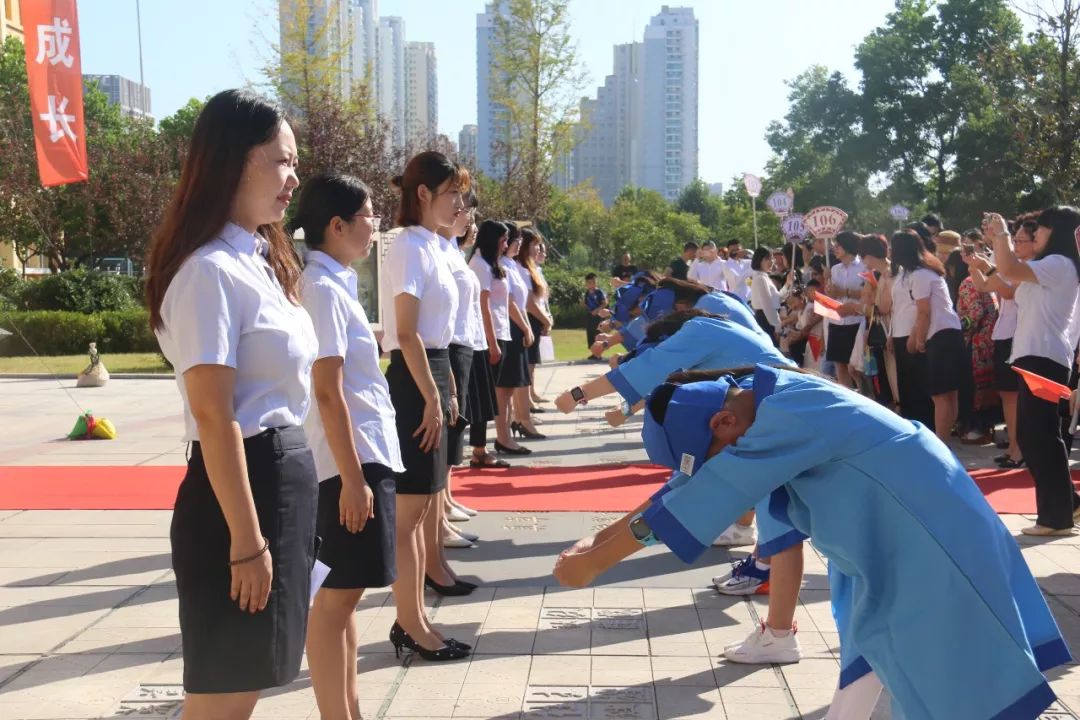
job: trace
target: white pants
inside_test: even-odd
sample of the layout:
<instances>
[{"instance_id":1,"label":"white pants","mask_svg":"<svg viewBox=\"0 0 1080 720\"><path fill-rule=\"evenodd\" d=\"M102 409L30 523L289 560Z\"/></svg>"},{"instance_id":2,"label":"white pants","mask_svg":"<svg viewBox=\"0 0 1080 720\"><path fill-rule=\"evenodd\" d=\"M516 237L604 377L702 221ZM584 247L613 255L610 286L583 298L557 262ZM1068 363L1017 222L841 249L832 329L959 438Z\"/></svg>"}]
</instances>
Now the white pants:
<instances>
[{"instance_id":1,"label":"white pants","mask_svg":"<svg viewBox=\"0 0 1080 720\"><path fill-rule=\"evenodd\" d=\"M868 720L876 706L883 687L875 673L870 672L843 689L837 689L825 720Z\"/></svg>"}]
</instances>

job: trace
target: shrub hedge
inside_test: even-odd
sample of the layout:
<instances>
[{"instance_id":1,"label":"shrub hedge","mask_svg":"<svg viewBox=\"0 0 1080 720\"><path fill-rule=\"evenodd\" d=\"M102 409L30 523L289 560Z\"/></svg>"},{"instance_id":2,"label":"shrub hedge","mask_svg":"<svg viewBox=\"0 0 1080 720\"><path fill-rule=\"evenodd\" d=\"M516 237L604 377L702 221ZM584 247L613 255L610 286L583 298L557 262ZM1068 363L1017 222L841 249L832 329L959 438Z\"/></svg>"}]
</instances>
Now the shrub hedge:
<instances>
[{"instance_id":1,"label":"shrub hedge","mask_svg":"<svg viewBox=\"0 0 1080 720\"><path fill-rule=\"evenodd\" d=\"M71 355L85 353L90 342L96 342L100 353L159 352L158 343L149 327L147 310L133 309L89 314L60 311L36 311L0 312L0 327L13 333L0 339L0 356L47 355Z\"/></svg>"}]
</instances>

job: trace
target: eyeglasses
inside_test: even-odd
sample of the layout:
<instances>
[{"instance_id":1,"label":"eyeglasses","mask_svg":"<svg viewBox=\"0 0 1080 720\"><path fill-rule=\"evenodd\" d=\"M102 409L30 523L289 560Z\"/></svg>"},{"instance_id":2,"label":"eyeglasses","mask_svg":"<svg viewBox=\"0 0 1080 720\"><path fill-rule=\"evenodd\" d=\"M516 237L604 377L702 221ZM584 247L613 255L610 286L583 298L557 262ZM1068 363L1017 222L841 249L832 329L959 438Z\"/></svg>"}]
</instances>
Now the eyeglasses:
<instances>
[{"instance_id":1,"label":"eyeglasses","mask_svg":"<svg viewBox=\"0 0 1080 720\"><path fill-rule=\"evenodd\" d=\"M353 214L353 217L362 217L369 218L372 222L373 228L376 232L380 229L381 221L381 216L374 214L367 214L360 212Z\"/></svg>"}]
</instances>

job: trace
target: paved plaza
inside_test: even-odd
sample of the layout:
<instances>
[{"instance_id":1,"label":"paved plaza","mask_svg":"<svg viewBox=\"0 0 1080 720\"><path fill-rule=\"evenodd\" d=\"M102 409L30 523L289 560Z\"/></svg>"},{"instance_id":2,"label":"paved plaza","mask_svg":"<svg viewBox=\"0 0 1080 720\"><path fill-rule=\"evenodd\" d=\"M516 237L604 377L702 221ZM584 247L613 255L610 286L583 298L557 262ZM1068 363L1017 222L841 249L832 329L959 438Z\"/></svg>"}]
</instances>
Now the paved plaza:
<instances>
[{"instance_id":1,"label":"paved plaza","mask_svg":"<svg viewBox=\"0 0 1080 720\"><path fill-rule=\"evenodd\" d=\"M659 546L644 551L600 579L594 590L559 589L550 573L555 556L576 539L607 524L616 514L487 512L467 524L484 539L476 549L447 551L461 574L484 584L471 597L441 599L428 594L433 620L451 635L476 645L470 660L439 664L396 659L387 636L395 615L387 591L372 591L357 612L360 626L361 708L366 718L514 718L574 720L657 720L669 718L824 718L838 675L838 640L830 613L825 567L819 554L807 546L805 579L797 616L804 660L791 666L736 666L719 659L724 645L743 639L766 613L766 598L723 598L708 586L711 577L750 549L711 549L695 566L685 566ZM0 720L172 717L178 714L182 666L175 594L169 556L167 511L0 511ZM179 397L171 380L113 380L106 388L74 390L72 380L0 378L0 414L7 430L0 439L0 467L16 465L178 465L184 463ZM563 466L642 461L638 419L617 430L606 428L600 416L614 401L600 401L571 417L544 415L542 429L553 439L534 443L534 464ZM1034 540L1018 536L1031 517L1002 516L1016 536L1071 646L1080 649L1080 539ZM267 693L255 712L258 718L319 718L306 666L293 684ZM71 442L62 439L79 413L76 403L114 421L120 435L116 441ZM1080 670L1070 665L1049 675L1061 701L1047 718L1080 718ZM540 369L546 397L601 372L599 365L560 365ZM962 449L962 458L969 467L987 467L994 448ZM935 590L926 588L926 612L934 612ZM875 717L889 717L884 700Z\"/></svg>"}]
</instances>

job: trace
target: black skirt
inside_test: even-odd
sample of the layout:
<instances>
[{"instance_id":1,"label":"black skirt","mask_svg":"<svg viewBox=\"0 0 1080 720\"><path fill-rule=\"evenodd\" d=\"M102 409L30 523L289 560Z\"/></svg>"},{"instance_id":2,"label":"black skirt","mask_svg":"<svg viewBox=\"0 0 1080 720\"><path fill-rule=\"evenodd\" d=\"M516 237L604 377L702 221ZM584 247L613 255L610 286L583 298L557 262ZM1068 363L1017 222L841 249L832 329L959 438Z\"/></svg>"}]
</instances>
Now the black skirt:
<instances>
[{"instance_id":1,"label":"black skirt","mask_svg":"<svg viewBox=\"0 0 1080 720\"><path fill-rule=\"evenodd\" d=\"M267 608L251 615L230 598L230 533L220 506L209 482L200 443L193 443L185 477L178 490L170 532L173 568L176 579L184 664L184 688L190 693L229 693L254 691L288 684L297 677L304 650L310 590L310 576L316 550L317 475L302 427L272 429L243 440L249 481L261 532L269 540L273 577Z\"/></svg>"},{"instance_id":2,"label":"black skirt","mask_svg":"<svg viewBox=\"0 0 1080 720\"><path fill-rule=\"evenodd\" d=\"M471 380L474 352L472 348L460 345L452 344L449 349L449 357L451 370L457 390L460 416L457 423L448 427L447 463L451 466L461 465L463 459L463 436L472 412L469 402L469 394L468 390Z\"/></svg>"},{"instance_id":3,"label":"black skirt","mask_svg":"<svg viewBox=\"0 0 1080 720\"><path fill-rule=\"evenodd\" d=\"M438 445L432 452L425 452L420 447L421 437L412 435L423 422L425 401L408 368L400 350L393 350L386 374L390 397L396 412L396 426L405 472L395 474L397 494L433 495L445 488L446 482L450 377L451 373L448 349L427 349L426 353L432 376L440 395L443 418L443 431Z\"/></svg>"},{"instance_id":4,"label":"black skirt","mask_svg":"<svg viewBox=\"0 0 1080 720\"><path fill-rule=\"evenodd\" d=\"M514 388L528 386L528 366L523 332L515 323L511 323L511 340L505 343L500 341L500 347L503 351L503 355L496 380L496 386L502 388Z\"/></svg>"},{"instance_id":5,"label":"black skirt","mask_svg":"<svg viewBox=\"0 0 1080 720\"><path fill-rule=\"evenodd\" d=\"M537 365L541 364L540 351L540 345L539 341L541 336L542 328L543 327L541 321L529 313L527 316L534 338L534 343L526 351L527 361L529 365Z\"/></svg>"},{"instance_id":6,"label":"black skirt","mask_svg":"<svg viewBox=\"0 0 1080 720\"><path fill-rule=\"evenodd\" d=\"M826 360L837 363L850 364L859 329L859 324L846 325L828 324L828 331L826 353Z\"/></svg>"},{"instance_id":7,"label":"black skirt","mask_svg":"<svg viewBox=\"0 0 1080 720\"><path fill-rule=\"evenodd\" d=\"M317 533L322 540L319 550L319 559L332 569L322 585L327 588L338 589L378 588L388 586L396 580L395 529L396 517L396 485L393 470L379 463L363 463L364 479L374 495L373 511L362 531L354 534L341 524L339 506L342 487L341 476L335 476L320 483L317 520Z\"/></svg>"},{"instance_id":8,"label":"black skirt","mask_svg":"<svg viewBox=\"0 0 1080 720\"><path fill-rule=\"evenodd\" d=\"M961 388L965 369L970 368L970 355L965 348L962 331L958 329L945 329L937 332L926 341L927 373L927 391L932 396L957 391Z\"/></svg>"},{"instance_id":9,"label":"black skirt","mask_svg":"<svg viewBox=\"0 0 1080 720\"><path fill-rule=\"evenodd\" d=\"M1012 351L1013 338L994 341L993 356L994 363L993 376L994 388L1000 392L1017 392L1019 388L1019 375L1013 370L1009 361Z\"/></svg>"},{"instance_id":10,"label":"black skirt","mask_svg":"<svg viewBox=\"0 0 1080 720\"><path fill-rule=\"evenodd\" d=\"M777 339L776 330L769 321L763 310L757 309L753 311L755 318L759 326L772 340L774 345L777 345Z\"/></svg>"},{"instance_id":11,"label":"black skirt","mask_svg":"<svg viewBox=\"0 0 1080 720\"><path fill-rule=\"evenodd\" d=\"M493 369L497 367L490 364L488 350L475 350L473 358L473 364L469 379L468 397L469 417L470 424L479 423L485 423L495 419L498 413L497 401L495 395L495 383L493 373Z\"/></svg>"}]
</instances>

